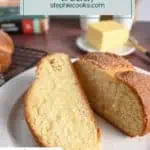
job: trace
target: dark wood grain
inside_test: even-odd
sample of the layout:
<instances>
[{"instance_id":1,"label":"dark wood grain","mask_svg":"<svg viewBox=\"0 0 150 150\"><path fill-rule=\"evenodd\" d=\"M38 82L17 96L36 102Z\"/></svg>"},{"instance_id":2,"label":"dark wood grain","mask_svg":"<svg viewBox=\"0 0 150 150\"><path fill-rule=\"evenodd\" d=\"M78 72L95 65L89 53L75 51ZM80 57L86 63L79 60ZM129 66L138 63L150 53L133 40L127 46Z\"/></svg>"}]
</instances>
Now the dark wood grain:
<instances>
[{"instance_id":1,"label":"dark wood grain","mask_svg":"<svg viewBox=\"0 0 150 150\"><path fill-rule=\"evenodd\" d=\"M16 45L22 46L30 48L35 48L44 50L48 52L63 52L67 53L73 57L78 57L86 53L81 51L80 50L80 49L76 47L75 42L76 38L81 34L79 19L62 19L56 18L58 19L52 19L51 22L50 26L50 30L48 34L44 36L42 35L12 35L13 40L15 41ZM132 36L134 36L143 46L149 50L150 50L150 22L137 22L133 27ZM146 70L150 71L150 59L145 56L140 52L136 51L136 52L126 57L129 60L135 65L140 67Z\"/></svg>"}]
</instances>

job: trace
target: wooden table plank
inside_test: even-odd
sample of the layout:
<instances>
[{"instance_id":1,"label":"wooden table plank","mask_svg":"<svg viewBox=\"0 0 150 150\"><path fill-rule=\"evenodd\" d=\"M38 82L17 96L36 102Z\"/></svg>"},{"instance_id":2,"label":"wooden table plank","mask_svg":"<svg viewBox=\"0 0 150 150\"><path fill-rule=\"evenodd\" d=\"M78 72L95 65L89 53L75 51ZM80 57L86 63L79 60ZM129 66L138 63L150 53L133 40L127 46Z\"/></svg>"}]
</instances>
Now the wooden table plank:
<instances>
[{"instance_id":1,"label":"wooden table plank","mask_svg":"<svg viewBox=\"0 0 150 150\"><path fill-rule=\"evenodd\" d=\"M15 41L16 45L22 46L30 48L35 48L44 50L48 52L63 52L67 53L73 57L78 57L86 53L81 51L76 47L75 42L76 38L81 34L79 19L62 19L56 18L58 19L53 19L51 20L50 29L49 33L45 36L39 35L12 35L13 40ZM149 50L150 50L150 23L148 22L139 22L134 25L133 29L132 34L143 46ZM135 53L131 55L126 57L128 59L135 65L140 67L146 70L150 71L150 59L145 56L140 52L135 52Z\"/></svg>"}]
</instances>

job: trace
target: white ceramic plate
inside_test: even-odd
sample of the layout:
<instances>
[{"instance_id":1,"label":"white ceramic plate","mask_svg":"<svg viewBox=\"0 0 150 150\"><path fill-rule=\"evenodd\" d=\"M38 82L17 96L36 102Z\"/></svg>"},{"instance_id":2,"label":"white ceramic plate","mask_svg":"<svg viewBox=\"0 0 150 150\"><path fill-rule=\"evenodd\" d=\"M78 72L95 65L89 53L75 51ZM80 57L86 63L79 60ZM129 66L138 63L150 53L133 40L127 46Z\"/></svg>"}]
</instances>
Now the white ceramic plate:
<instances>
[{"instance_id":1,"label":"white ceramic plate","mask_svg":"<svg viewBox=\"0 0 150 150\"><path fill-rule=\"evenodd\" d=\"M28 147L37 146L27 126L24 118L23 109L23 99L19 97L21 97L31 84L35 77L35 68L33 68L17 76L11 80L6 83L5 85L0 88L0 147L4 146L15 147L13 146L23 147L21 146ZM131 138L123 134L117 129L105 121L103 119L96 116L98 123L99 127L101 128L102 134L102 146L103 150L150 150L150 135L149 135L142 137ZM137 69L137 71L150 75L150 73L140 69Z\"/></svg>"},{"instance_id":2,"label":"white ceramic plate","mask_svg":"<svg viewBox=\"0 0 150 150\"><path fill-rule=\"evenodd\" d=\"M80 50L87 52L94 52L99 51L101 50L97 50L91 46L89 44L85 37L81 36L79 36L76 40L76 45L79 49L80 47ZM120 56L126 56L132 53L136 50L135 47L133 47L128 45L124 45L123 49L122 47L121 50L123 52L119 53L114 53Z\"/></svg>"}]
</instances>

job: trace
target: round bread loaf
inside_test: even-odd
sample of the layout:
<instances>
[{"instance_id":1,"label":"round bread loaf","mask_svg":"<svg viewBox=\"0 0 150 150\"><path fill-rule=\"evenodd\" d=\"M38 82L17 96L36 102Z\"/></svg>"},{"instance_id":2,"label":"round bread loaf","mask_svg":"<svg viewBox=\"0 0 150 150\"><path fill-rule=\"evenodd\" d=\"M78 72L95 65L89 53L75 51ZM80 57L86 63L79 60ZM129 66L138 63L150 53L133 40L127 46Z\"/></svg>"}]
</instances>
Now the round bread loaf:
<instances>
[{"instance_id":1,"label":"round bread loaf","mask_svg":"<svg viewBox=\"0 0 150 150\"><path fill-rule=\"evenodd\" d=\"M10 36L6 33L1 30L0 31L0 73L2 73L6 71L7 71L7 70L9 67L12 61L12 55L14 51L14 43Z\"/></svg>"},{"instance_id":2,"label":"round bread loaf","mask_svg":"<svg viewBox=\"0 0 150 150\"><path fill-rule=\"evenodd\" d=\"M12 54L14 51L14 43L10 36L6 33L1 30L0 31L0 51L6 52L10 54Z\"/></svg>"}]
</instances>

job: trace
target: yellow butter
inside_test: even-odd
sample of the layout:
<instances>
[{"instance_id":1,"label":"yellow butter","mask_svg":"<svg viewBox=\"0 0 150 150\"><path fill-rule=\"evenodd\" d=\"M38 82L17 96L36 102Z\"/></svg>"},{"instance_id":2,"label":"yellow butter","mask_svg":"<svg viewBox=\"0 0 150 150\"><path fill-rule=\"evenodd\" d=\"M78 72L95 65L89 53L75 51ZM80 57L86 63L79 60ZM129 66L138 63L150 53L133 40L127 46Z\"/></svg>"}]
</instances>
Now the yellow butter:
<instances>
[{"instance_id":1,"label":"yellow butter","mask_svg":"<svg viewBox=\"0 0 150 150\"><path fill-rule=\"evenodd\" d=\"M102 51L105 52L105 51L112 52L120 50L118 49L124 46L123 45L127 42L129 37L129 33L128 29L127 29L122 25L114 21L102 21L100 22L89 24L88 29L87 35L87 39L90 45L97 49Z\"/></svg>"}]
</instances>

